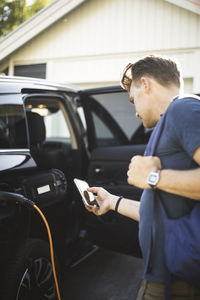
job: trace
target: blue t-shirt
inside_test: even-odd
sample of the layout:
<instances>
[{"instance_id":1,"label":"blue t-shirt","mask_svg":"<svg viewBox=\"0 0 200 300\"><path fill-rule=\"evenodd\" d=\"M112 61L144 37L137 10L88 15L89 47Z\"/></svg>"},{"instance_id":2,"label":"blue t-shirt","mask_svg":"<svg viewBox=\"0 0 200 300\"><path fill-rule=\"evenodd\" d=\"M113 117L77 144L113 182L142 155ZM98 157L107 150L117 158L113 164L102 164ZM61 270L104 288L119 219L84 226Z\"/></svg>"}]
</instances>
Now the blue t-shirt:
<instances>
[{"instance_id":1,"label":"blue t-shirt","mask_svg":"<svg viewBox=\"0 0 200 300\"><path fill-rule=\"evenodd\" d=\"M166 112L166 116L164 126L154 155L159 157L161 161L163 169L187 170L199 167L197 163L193 159L193 153L200 145L200 98L193 96L186 96L175 100L171 103ZM151 190L145 189L141 198L140 209L139 238L145 265L143 278L153 281L160 282L164 282L166 278L167 272L164 260L164 235L160 207L156 199L154 203L154 214L153 223L149 215L150 207L152 203L152 198L154 194ZM169 193L157 189L158 197L162 202L169 218L178 218L189 213L196 202L188 198ZM150 247L152 247L150 262L151 266L150 271L147 267L148 255ZM153 230L154 241L152 246L149 236Z\"/></svg>"}]
</instances>

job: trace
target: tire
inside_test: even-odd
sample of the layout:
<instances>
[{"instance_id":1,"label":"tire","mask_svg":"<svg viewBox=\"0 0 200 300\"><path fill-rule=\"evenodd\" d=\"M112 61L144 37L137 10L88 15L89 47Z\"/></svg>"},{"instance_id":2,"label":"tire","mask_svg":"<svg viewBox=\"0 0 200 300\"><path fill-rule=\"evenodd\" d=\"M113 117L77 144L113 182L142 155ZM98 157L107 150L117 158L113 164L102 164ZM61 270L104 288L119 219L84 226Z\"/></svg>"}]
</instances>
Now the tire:
<instances>
[{"instance_id":1,"label":"tire","mask_svg":"<svg viewBox=\"0 0 200 300\"><path fill-rule=\"evenodd\" d=\"M2 300L53 300L57 299L57 297L51 262L49 244L43 240L35 239L28 239L21 244L16 254L9 263L5 277L3 297ZM60 278L60 273L58 267L58 263L55 258L56 271L58 279Z\"/></svg>"}]
</instances>

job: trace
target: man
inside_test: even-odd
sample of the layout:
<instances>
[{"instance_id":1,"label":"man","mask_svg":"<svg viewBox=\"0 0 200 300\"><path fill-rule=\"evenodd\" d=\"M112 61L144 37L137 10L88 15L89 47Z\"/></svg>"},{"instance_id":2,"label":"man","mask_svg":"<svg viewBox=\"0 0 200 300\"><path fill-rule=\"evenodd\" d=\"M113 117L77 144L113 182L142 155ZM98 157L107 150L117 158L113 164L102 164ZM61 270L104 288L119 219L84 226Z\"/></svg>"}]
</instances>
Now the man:
<instances>
[{"instance_id":1,"label":"man","mask_svg":"<svg viewBox=\"0 0 200 300\"><path fill-rule=\"evenodd\" d=\"M154 127L160 119L163 113L166 113L164 126L156 148L155 156L137 156L133 157L130 163L128 173L128 183L144 189L140 202L116 196L109 193L104 189L96 187L90 188L89 191L97 194L97 200L100 206L98 209L95 205L92 209L87 209L97 215L101 215L110 210L114 210L121 214L133 219L139 221L139 238L145 264L143 279L138 294L137 300L145 299L146 300L154 299L161 300L165 299L165 287L164 283L167 275L164 258L164 249L163 227L160 208L157 201L154 208L154 219L148 218L151 202L150 189L156 189L169 217L172 218L178 218L189 213L196 202L200 198L200 98L193 96L181 96L181 85L182 79L176 63L170 59L159 56L150 55L141 59L133 64L128 65L123 74L121 82L123 87L130 93L130 101L135 105L136 111L136 116L142 120L144 127L149 128ZM200 299L200 290L174 277L172 283L172 299ZM148 237L153 230L155 238L152 246ZM149 260L149 252L152 253Z\"/></svg>"}]
</instances>

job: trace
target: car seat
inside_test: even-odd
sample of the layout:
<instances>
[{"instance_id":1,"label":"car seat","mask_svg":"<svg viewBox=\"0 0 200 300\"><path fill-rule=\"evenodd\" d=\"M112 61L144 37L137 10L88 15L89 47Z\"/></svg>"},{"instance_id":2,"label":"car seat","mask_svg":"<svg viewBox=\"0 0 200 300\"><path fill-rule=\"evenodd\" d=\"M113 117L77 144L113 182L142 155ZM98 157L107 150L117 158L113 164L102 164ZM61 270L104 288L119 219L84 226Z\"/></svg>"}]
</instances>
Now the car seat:
<instances>
[{"instance_id":1,"label":"car seat","mask_svg":"<svg viewBox=\"0 0 200 300\"><path fill-rule=\"evenodd\" d=\"M65 173L65 176L69 175L71 157L70 153L71 147L68 146L64 143L54 141L48 142L46 139L46 129L44 119L45 118L37 113L33 112L27 112L27 118L30 140L30 147L31 153L37 164L40 169L45 170L52 168L56 168L59 169Z\"/></svg>"}]
</instances>

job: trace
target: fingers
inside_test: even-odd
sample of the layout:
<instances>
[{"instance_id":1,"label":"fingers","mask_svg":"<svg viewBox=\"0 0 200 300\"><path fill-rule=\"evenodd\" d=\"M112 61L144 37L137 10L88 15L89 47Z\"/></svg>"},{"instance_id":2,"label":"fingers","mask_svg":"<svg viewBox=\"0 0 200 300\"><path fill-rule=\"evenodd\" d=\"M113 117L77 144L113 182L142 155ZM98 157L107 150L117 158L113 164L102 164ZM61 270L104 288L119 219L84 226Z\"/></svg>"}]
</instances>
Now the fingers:
<instances>
[{"instance_id":1,"label":"fingers","mask_svg":"<svg viewBox=\"0 0 200 300\"><path fill-rule=\"evenodd\" d=\"M90 206L84 204L84 205L87 211L88 210L90 212L92 212L92 207L88 207Z\"/></svg>"},{"instance_id":2,"label":"fingers","mask_svg":"<svg viewBox=\"0 0 200 300\"><path fill-rule=\"evenodd\" d=\"M156 161L157 168L161 169L162 167L161 161L159 157L155 156L157 157L153 157L155 158L155 163Z\"/></svg>"},{"instance_id":3,"label":"fingers","mask_svg":"<svg viewBox=\"0 0 200 300\"><path fill-rule=\"evenodd\" d=\"M98 216L100 216L102 214L100 210L100 208L99 208L95 205L92 207L88 207L90 206L85 205L85 207L88 211L93 213Z\"/></svg>"},{"instance_id":4,"label":"fingers","mask_svg":"<svg viewBox=\"0 0 200 300\"><path fill-rule=\"evenodd\" d=\"M87 191L97 194L98 192L101 188L99 187L91 187L87 189Z\"/></svg>"},{"instance_id":5,"label":"fingers","mask_svg":"<svg viewBox=\"0 0 200 300\"><path fill-rule=\"evenodd\" d=\"M143 189L146 188L150 188L148 184L147 183L147 178L150 172L161 168L161 162L159 157L155 156L144 156L136 155L131 159L127 173L127 179L128 183Z\"/></svg>"},{"instance_id":6,"label":"fingers","mask_svg":"<svg viewBox=\"0 0 200 300\"><path fill-rule=\"evenodd\" d=\"M132 157L131 162L132 163L136 160L140 158L140 157L144 157L140 155L136 155Z\"/></svg>"},{"instance_id":7,"label":"fingers","mask_svg":"<svg viewBox=\"0 0 200 300\"><path fill-rule=\"evenodd\" d=\"M91 192L97 195L95 198L98 204L99 205L95 204L94 205L92 208L88 208L86 207L87 210L94 213L95 215L99 216L106 213L110 208L109 205L109 197L112 195L106 191L106 190L101 187L92 187L87 189L88 192Z\"/></svg>"},{"instance_id":8,"label":"fingers","mask_svg":"<svg viewBox=\"0 0 200 300\"><path fill-rule=\"evenodd\" d=\"M93 213L96 215L101 215L100 207L99 209L95 204L94 207L91 209L93 209Z\"/></svg>"}]
</instances>

